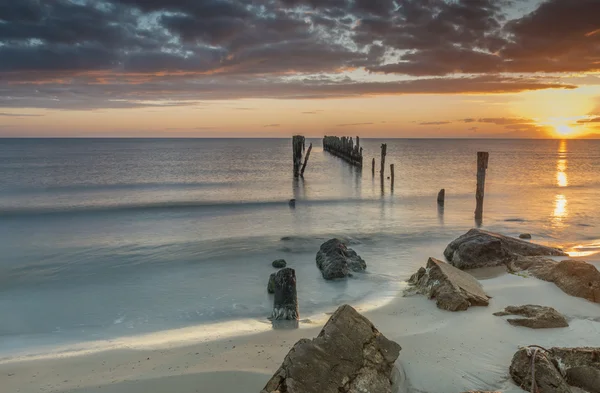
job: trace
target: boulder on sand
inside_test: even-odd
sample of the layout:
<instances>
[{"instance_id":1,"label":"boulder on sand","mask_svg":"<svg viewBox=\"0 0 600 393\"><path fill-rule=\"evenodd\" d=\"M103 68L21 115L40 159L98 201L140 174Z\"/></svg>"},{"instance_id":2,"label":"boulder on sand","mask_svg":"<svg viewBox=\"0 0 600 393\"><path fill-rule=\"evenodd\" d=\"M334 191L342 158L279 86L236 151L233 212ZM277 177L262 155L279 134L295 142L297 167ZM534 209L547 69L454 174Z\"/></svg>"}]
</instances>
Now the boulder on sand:
<instances>
[{"instance_id":1,"label":"boulder on sand","mask_svg":"<svg viewBox=\"0 0 600 393\"><path fill-rule=\"evenodd\" d=\"M339 239L332 239L322 244L316 256L316 262L318 267L321 271L324 278L328 280L338 278L343 278L350 275L350 271L361 272L366 269L366 263L355 251L347 247L343 241Z\"/></svg>"},{"instance_id":2,"label":"boulder on sand","mask_svg":"<svg viewBox=\"0 0 600 393\"><path fill-rule=\"evenodd\" d=\"M570 295L583 298L596 303L600 303L600 271L594 266L584 261L574 260L565 260L557 263L555 262L538 263L528 269L536 277L543 280L555 283L561 290Z\"/></svg>"},{"instance_id":3,"label":"boulder on sand","mask_svg":"<svg viewBox=\"0 0 600 393\"><path fill-rule=\"evenodd\" d=\"M371 322L348 305L343 305L334 313L318 336L314 340L304 339L297 342L284 359L283 364L260 393L358 393L365 392L392 393L391 383L393 367L401 349L398 344L386 338L373 326Z\"/></svg>"},{"instance_id":4,"label":"boulder on sand","mask_svg":"<svg viewBox=\"0 0 600 393\"><path fill-rule=\"evenodd\" d=\"M460 269L469 269L504 265L522 256L564 256L568 255L561 250L536 244L494 233L478 229L471 229L470 231L450 243L444 251L444 255L450 264Z\"/></svg>"},{"instance_id":5,"label":"boulder on sand","mask_svg":"<svg viewBox=\"0 0 600 393\"><path fill-rule=\"evenodd\" d=\"M512 378L522 389L529 391L535 391L543 393L572 393L571 385L591 393L600 393L600 348L552 348L548 350L535 346L530 346L519 350L514 356L509 370Z\"/></svg>"},{"instance_id":6,"label":"boulder on sand","mask_svg":"<svg viewBox=\"0 0 600 393\"><path fill-rule=\"evenodd\" d=\"M429 258L426 268L422 268L410 278L409 283L414 288L406 293L415 292L428 296L428 298L435 298L438 308L450 311L462 311L466 310L471 306L488 306L490 297L484 291L480 283L471 275L435 258Z\"/></svg>"},{"instance_id":7,"label":"boulder on sand","mask_svg":"<svg viewBox=\"0 0 600 393\"><path fill-rule=\"evenodd\" d=\"M517 315L527 317L525 318L510 319L506 320L512 325L526 327L534 329L569 327L568 323L565 317L553 308L536 305L526 305L524 306L512 306L506 307L505 311L494 313L495 316Z\"/></svg>"},{"instance_id":8,"label":"boulder on sand","mask_svg":"<svg viewBox=\"0 0 600 393\"><path fill-rule=\"evenodd\" d=\"M527 240L532 238L531 234L527 233L522 233L524 234L520 234L519 237L521 239L525 239Z\"/></svg>"}]
</instances>

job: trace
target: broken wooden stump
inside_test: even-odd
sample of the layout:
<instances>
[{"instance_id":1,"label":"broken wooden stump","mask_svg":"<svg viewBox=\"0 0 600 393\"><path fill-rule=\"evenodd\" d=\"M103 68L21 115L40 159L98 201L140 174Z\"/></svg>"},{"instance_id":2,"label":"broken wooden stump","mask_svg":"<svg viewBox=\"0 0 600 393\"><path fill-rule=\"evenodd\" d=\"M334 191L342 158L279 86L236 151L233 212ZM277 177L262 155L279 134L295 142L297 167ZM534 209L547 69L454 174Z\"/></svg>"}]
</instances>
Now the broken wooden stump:
<instances>
[{"instance_id":1,"label":"broken wooden stump","mask_svg":"<svg viewBox=\"0 0 600 393\"><path fill-rule=\"evenodd\" d=\"M445 189L441 189L438 194L437 199L437 201L438 205L442 205L443 206L445 202Z\"/></svg>"},{"instance_id":2,"label":"broken wooden stump","mask_svg":"<svg viewBox=\"0 0 600 393\"><path fill-rule=\"evenodd\" d=\"M395 178L394 168L394 164L392 164L390 165L391 179L391 187L393 191Z\"/></svg>"},{"instance_id":3,"label":"broken wooden stump","mask_svg":"<svg viewBox=\"0 0 600 393\"><path fill-rule=\"evenodd\" d=\"M487 172L489 157L489 152L477 152L477 182L476 197L476 201L475 220L482 221L485 186L486 170Z\"/></svg>"},{"instance_id":4,"label":"broken wooden stump","mask_svg":"<svg viewBox=\"0 0 600 393\"><path fill-rule=\"evenodd\" d=\"M293 151L293 173L296 178L300 176L300 172L302 163L302 156L305 146L305 137L303 136L297 135L292 137Z\"/></svg>"},{"instance_id":5,"label":"broken wooden stump","mask_svg":"<svg viewBox=\"0 0 600 393\"><path fill-rule=\"evenodd\" d=\"M274 320L298 320L299 316L295 270L291 268L284 268L276 273L274 283L274 304L271 319Z\"/></svg>"},{"instance_id":6,"label":"broken wooden stump","mask_svg":"<svg viewBox=\"0 0 600 393\"><path fill-rule=\"evenodd\" d=\"M375 172L375 158L373 158L372 161L372 175L374 178Z\"/></svg>"},{"instance_id":7,"label":"broken wooden stump","mask_svg":"<svg viewBox=\"0 0 600 393\"><path fill-rule=\"evenodd\" d=\"M305 156L300 175L302 178L304 175L304 173L307 165L308 159L309 161L310 154L312 150L312 142L309 146L309 147Z\"/></svg>"},{"instance_id":8,"label":"broken wooden stump","mask_svg":"<svg viewBox=\"0 0 600 393\"><path fill-rule=\"evenodd\" d=\"M359 145L359 139L357 136L357 144L355 145L351 137L347 137L325 136L323 139L323 150L333 155L342 159L350 164L361 168L363 164L362 149Z\"/></svg>"}]
</instances>

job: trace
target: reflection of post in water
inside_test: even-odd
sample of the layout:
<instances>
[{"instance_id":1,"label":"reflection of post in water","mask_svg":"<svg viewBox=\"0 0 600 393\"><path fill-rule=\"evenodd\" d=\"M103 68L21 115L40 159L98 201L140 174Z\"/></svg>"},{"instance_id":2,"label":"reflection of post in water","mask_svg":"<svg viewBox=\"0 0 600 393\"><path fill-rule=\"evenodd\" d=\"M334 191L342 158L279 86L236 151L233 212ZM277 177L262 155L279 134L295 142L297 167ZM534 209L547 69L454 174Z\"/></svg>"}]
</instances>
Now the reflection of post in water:
<instances>
[{"instance_id":1,"label":"reflection of post in water","mask_svg":"<svg viewBox=\"0 0 600 393\"><path fill-rule=\"evenodd\" d=\"M306 195L306 188L305 179L301 177L299 178L294 178L293 181L293 191L294 199L305 199Z\"/></svg>"},{"instance_id":2,"label":"reflection of post in water","mask_svg":"<svg viewBox=\"0 0 600 393\"><path fill-rule=\"evenodd\" d=\"M438 202L437 206L438 218L439 223L443 226L444 224L444 204L439 204Z\"/></svg>"}]
</instances>

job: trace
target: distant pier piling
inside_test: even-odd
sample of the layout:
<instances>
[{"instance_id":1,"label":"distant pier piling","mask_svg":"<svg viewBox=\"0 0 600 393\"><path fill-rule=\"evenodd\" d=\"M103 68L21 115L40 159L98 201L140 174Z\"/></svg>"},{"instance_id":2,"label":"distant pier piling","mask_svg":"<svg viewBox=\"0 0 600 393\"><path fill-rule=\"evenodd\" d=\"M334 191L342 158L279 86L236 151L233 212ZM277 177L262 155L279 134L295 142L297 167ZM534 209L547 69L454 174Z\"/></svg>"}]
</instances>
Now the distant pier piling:
<instances>
[{"instance_id":1,"label":"distant pier piling","mask_svg":"<svg viewBox=\"0 0 600 393\"><path fill-rule=\"evenodd\" d=\"M392 164L390 165L391 179L391 187L393 191L395 178L394 168L394 164Z\"/></svg>"},{"instance_id":2,"label":"distant pier piling","mask_svg":"<svg viewBox=\"0 0 600 393\"><path fill-rule=\"evenodd\" d=\"M381 160L380 175L382 179L384 178L385 166L385 160L387 152L387 144L382 144L381 147Z\"/></svg>"},{"instance_id":3,"label":"distant pier piling","mask_svg":"<svg viewBox=\"0 0 600 393\"><path fill-rule=\"evenodd\" d=\"M352 165L362 168L363 163L362 150L359 137L357 136L356 145L351 137L347 137L325 136L323 139L323 150L342 159Z\"/></svg>"},{"instance_id":4,"label":"distant pier piling","mask_svg":"<svg viewBox=\"0 0 600 393\"><path fill-rule=\"evenodd\" d=\"M438 194L437 199L437 204L443 206L445 203L445 189L441 189Z\"/></svg>"},{"instance_id":5,"label":"distant pier piling","mask_svg":"<svg viewBox=\"0 0 600 393\"><path fill-rule=\"evenodd\" d=\"M375 172L375 158L373 158L372 161L372 175L374 178Z\"/></svg>"},{"instance_id":6,"label":"distant pier piling","mask_svg":"<svg viewBox=\"0 0 600 393\"><path fill-rule=\"evenodd\" d=\"M486 170L487 172L489 157L489 152L477 152L477 181L476 198L476 202L475 219L481 222L483 214L483 208L485 188Z\"/></svg>"}]
</instances>

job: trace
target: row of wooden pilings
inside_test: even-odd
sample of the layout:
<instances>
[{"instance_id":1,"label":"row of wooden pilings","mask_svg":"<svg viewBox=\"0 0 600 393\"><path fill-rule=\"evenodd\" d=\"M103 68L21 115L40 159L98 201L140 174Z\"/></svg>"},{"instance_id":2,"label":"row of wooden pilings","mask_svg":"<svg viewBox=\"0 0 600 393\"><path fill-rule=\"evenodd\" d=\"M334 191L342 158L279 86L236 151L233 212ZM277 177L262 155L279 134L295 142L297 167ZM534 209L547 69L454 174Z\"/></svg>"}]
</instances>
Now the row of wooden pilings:
<instances>
[{"instance_id":1,"label":"row of wooden pilings","mask_svg":"<svg viewBox=\"0 0 600 393\"><path fill-rule=\"evenodd\" d=\"M356 136L356 144L352 137L347 137L325 136L323 139L323 150L342 159L352 165L362 168L363 164L363 149L360 145L360 137ZM485 191L485 182L489 159L489 152L477 152L477 176L476 199L475 220L481 222L483 215L483 207ZM302 165L302 159L305 148L305 137L298 135L293 137L293 151L294 177L303 177L304 173L312 148L312 142L310 145L304 158L304 162ZM382 143L381 148L380 171L381 184L383 188L385 176L385 166L387 151L387 143ZM437 202L440 206L444 206L445 202L445 189L441 189L437 197ZM390 163L390 170L391 188L394 189L395 177L395 165ZM375 177L375 157L372 160L372 176Z\"/></svg>"},{"instance_id":2,"label":"row of wooden pilings","mask_svg":"<svg viewBox=\"0 0 600 393\"><path fill-rule=\"evenodd\" d=\"M352 137L325 136L323 139L323 150L342 159L352 165L362 167L363 165L363 149L360 145L360 139L357 135L355 144Z\"/></svg>"}]
</instances>

